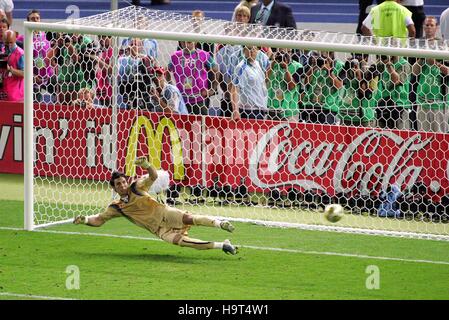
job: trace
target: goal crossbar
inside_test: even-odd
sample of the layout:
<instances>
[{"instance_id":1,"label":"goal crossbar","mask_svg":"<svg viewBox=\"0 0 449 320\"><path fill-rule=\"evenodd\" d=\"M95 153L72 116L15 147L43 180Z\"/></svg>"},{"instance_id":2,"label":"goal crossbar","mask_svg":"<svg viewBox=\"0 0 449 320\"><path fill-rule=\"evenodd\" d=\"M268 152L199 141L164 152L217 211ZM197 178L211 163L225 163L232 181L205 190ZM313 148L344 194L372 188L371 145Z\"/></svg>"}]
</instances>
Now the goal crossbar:
<instances>
[{"instance_id":1,"label":"goal crossbar","mask_svg":"<svg viewBox=\"0 0 449 320\"><path fill-rule=\"evenodd\" d=\"M190 21L190 16L178 14L168 14L163 11L134 7L132 6L115 11L86 18L76 19L57 23L29 22L24 22L25 29L32 30L79 33L97 35L144 38L163 40L179 40L180 34L185 41L190 41L257 46L261 44L268 47L323 51L353 52L369 54L386 55L392 55L423 58L449 59L449 45L447 41L442 41L435 45L431 42L425 41L421 42L410 39L398 42L391 38L379 39L372 37L363 37L353 34L287 29L275 27L263 27L256 25L246 26L246 32L242 33L243 24L220 20L206 19L203 23L205 31L198 33L194 32L191 25L186 23L182 24L181 21ZM123 20L126 16L140 20L144 17L149 19L154 17L155 22L136 22L129 25L123 24ZM241 30L235 35L229 35L227 30Z\"/></svg>"}]
</instances>

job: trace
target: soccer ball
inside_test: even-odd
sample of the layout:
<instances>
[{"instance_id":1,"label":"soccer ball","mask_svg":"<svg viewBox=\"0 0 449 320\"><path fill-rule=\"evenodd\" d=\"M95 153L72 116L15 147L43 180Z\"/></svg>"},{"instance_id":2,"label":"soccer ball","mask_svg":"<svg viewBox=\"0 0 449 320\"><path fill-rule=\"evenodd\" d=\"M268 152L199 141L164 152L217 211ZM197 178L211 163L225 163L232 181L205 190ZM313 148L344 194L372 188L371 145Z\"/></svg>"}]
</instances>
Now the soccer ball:
<instances>
[{"instance_id":1,"label":"soccer ball","mask_svg":"<svg viewBox=\"0 0 449 320\"><path fill-rule=\"evenodd\" d=\"M327 220L333 223L337 222L342 219L342 218L344 214L344 210L342 206L338 204L331 204L326 206L324 211L325 217Z\"/></svg>"}]
</instances>

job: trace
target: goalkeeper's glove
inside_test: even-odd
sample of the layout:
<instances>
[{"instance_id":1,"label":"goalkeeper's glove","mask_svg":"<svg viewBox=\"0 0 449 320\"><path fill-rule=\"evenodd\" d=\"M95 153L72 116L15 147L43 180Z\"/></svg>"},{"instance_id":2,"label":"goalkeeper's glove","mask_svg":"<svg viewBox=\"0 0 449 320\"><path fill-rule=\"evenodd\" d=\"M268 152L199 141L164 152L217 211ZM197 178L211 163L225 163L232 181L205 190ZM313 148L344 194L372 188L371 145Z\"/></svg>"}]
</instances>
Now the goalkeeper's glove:
<instances>
[{"instance_id":1,"label":"goalkeeper's glove","mask_svg":"<svg viewBox=\"0 0 449 320\"><path fill-rule=\"evenodd\" d=\"M88 217L81 215L77 216L76 216L73 221L74 224L87 224L88 220Z\"/></svg>"},{"instance_id":2,"label":"goalkeeper's glove","mask_svg":"<svg viewBox=\"0 0 449 320\"><path fill-rule=\"evenodd\" d=\"M148 161L146 156L142 156L144 157L140 157L135 160L135 165L139 166L145 169L147 169L151 167L151 165Z\"/></svg>"}]
</instances>

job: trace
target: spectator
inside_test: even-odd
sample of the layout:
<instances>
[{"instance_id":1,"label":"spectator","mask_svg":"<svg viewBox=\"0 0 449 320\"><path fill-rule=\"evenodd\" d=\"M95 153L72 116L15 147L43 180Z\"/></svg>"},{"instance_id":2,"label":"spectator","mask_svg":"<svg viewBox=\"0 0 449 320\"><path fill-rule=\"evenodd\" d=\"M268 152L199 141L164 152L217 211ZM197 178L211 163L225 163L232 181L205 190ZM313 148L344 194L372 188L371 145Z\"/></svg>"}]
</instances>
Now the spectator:
<instances>
[{"instance_id":1,"label":"spectator","mask_svg":"<svg viewBox=\"0 0 449 320\"><path fill-rule=\"evenodd\" d=\"M93 89L87 88L83 88L79 90L78 94L78 98L72 102L73 106L78 107L89 109L97 108L102 106L94 102L95 96Z\"/></svg>"},{"instance_id":2,"label":"spectator","mask_svg":"<svg viewBox=\"0 0 449 320\"><path fill-rule=\"evenodd\" d=\"M361 28L363 22L366 18L367 17L373 3L373 0L359 0L359 12L358 25L356 31L357 34L362 34ZM376 3L379 4L383 2L383 0L377 0Z\"/></svg>"},{"instance_id":3,"label":"spectator","mask_svg":"<svg viewBox=\"0 0 449 320\"><path fill-rule=\"evenodd\" d=\"M341 72L340 77L343 81L344 87L340 90L341 98L341 105L338 114L341 124L346 125L371 127L375 127L375 102L372 96L376 89L379 75L374 64L371 68L368 63L369 56L367 55L355 55L346 61L344 68Z\"/></svg>"},{"instance_id":4,"label":"spectator","mask_svg":"<svg viewBox=\"0 0 449 320\"><path fill-rule=\"evenodd\" d=\"M231 21L236 22L238 22L236 18L236 16L237 8L241 7L245 7L249 9L249 12L251 12L251 8L256 5L258 4L258 0L243 0L234 8L233 15ZM249 20L248 21L249 23Z\"/></svg>"},{"instance_id":5,"label":"spectator","mask_svg":"<svg viewBox=\"0 0 449 320\"><path fill-rule=\"evenodd\" d=\"M184 50L178 50L171 56L168 68L173 74L177 86L182 94L188 110L190 114L203 115L208 115L208 108L206 102L207 98L215 94L215 90L216 84L209 85L208 73L210 69L214 74L214 82L216 82L216 75L218 68L212 56L207 52L200 49L196 49L196 42L186 42Z\"/></svg>"},{"instance_id":6,"label":"spectator","mask_svg":"<svg viewBox=\"0 0 449 320\"><path fill-rule=\"evenodd\" d=\"M237 67L241 61L245 60L242 46L236 45L226 45L217 52L216 58L220 71L220 85L223 91L223 99L221 102L221 114L225 117L232 117L233 109L231 99L232 83L232 79L235 73ZM260 50L258 50L256 60L264 73L266 71L270 63L267 55Z\"/></svg>"},{"instance_id":7,"label":"spectator","mask_svg":"<svg viewBox=\"0 0 449 320\"><path fill-rule=\"evenodd\" d=\"M143 54L154 59L158 59L158 43L156 40L152 39L141 39L142 42L143 52L140 53ZM130 46L130 42L134 39L132 38L127 38L122 40L121 46L122 48L126 48Z\"/></svg>"},{"instance_id":8,"label":"spectator","mask_svg":"<svg viewBox=\"0 0 449 320\"><path fill-rule=\"evenodd\" d=\"M236 7L233 14L233 22L239 23L237 24L239 25L235 27L237 28L241 28L242 24L246 26L249 22L251 13L249 8L245 6L241 5Z\"/></svg>"},{"instance_id":9,"label":"spectator","mask_svg":"<svg viewBox=\"0 0 449 320\"><path fill-rule=\"evenodd\" d=\"M415 26L416 34L416 38L422 38L423 34L423 24L426 17L426 15L424 11L424 0L401 0L401 4L409 10L412 14L411 18Z\"/></svg>"},{"instance_id":10,"label":"spectator","mask_svg":"<svg viewBox=\"0 0 449 320\"><path fill-rule=\"evenodd\" d=\"M13 17L12 13L14 8L14 4L12 0L0 0L0 10L3 10L8 21L8 25L12 25L13 21Z\"/></svg>"},{"instance_id":11,"label":"spectator","mask_svg":"<svg viewBox=\"0 0 449 320\"><path fill-rule=\"evenodd\" d=\"M418 126L417 113L416 94L418 87L417 75L412 72L410 83L411 89L409 95L410 101L412 105L409 116L410 120L411 129L415 130L419 130ZM424 40L431 46L436 45L437 40L439 40L437 37L438 23L436 18L432 16L427 16L424 22ZM413 57L409 57L408 60L411 65L414 65L417 59Z\"/></svg>"},{"instance_id":12,"label":"spectator","mask_svg":"<svg viewBox=\"0 0 449 320\"><path fill-rule=\"evenodd\" d=\"M95 85L96 77L96 69L98 49L98 43L94 42L91 38L85 35L76 34L72 35L72 40L76 49L79 54L80 63L83 74L88 87L91 88Z\"/></svg>"},{"instance_id":13,"label":"spectator","mask_svg":"<svg viewBox=\"0 0 449 320\"><path fill-rule=\"evenodd\" d=\"M193 32L198 33L204 33L203 28L202 30L202 25L205 18L205 14L204 11L200 10L194 10L192 13L192 26ZM210 43L196 42L196 49L200 49L205 51L209 53L209 54L213 56L215 51L214 47L214 43ZM177 50L181 50L185 48L185 41L178 41L178 45Z\"/></svg>"},{"instance_id":14,"label":"spectator","mask_svg":"<svg viewBox=\"0 0 449 320\"><path fill-rule=\"evenodd\" d=\"M443 11L440 17L440 29L442 37L445 41L449 41L449 7Z\"/></svg>"},{"instance_id":15,"label":"spectator","mask_svg":"<svg viewBox=\"0 0 449 320\"><path fill-rule=\"evenodd\" d=\"M33 89L35 97L35 101L43 101L42 93L51 90L49 88L50 80L53 75L53 70L50 64L50 60L47 58L47 54L51 46L49 42L46 37L46 33L41 31L35 31L33 34L33 53L34 65L33 72L34 76ZM40 22L40 12L34 9L30 11L27 15L27 21L36 22Z\"/></svg>"},{"instance_id":16,"label":"spectator","mask_svg":"<svg viewBox=\"0 0 449 320\"><path fill-rule=\"evenodd\" d=\"M112 85L112 74L113 70L112 61L113 56L112 39L110 36L100 36L99 39L100 48L99 49L99 55L97 58L96 83L96 95L100 104L104 106L111 106L113 90Z\"/></svg>"},{"instance_id":17,"label":"spectator","mask_svg":"<svg viewBox=\"0 0 449 320\"><path fill-rule=\"evenodd\" d=\"M4 18L0 20L0 53L4 53L5 52L5 48L3 36L6 31L9 30L9 24L7 20L7 19Z\"/></svg>"},{"instance_id":18,"label":"spectator","mask_svg":"<svg viewBox=\"0 0 449 320\"><path fill-rule=\"evenodd\" d=\"M93 40L84 35L71 34L59 34L53 43L53 47L49 50L47 56L50 61L54 61L57 72L58 88L58 103L71 105L73 101L77 99L77 92L81 89L92 85L95 78L95 69L93 65L94 56L91 50L93 50Z\"/></svg>"},{"instance_id":19,"label":"spectator","mask_svg":"<svg viewBox=\"0 0 449 320\"><path fill-rule=\"evenodd\" d=\"M5 18L0 18L0 31L2 32L0 35L0 50L4 49L3 48L3 44L2 35L6 30L11 30L10 27L8 20ZM14 32L16 33L16 43L19 47L23 49L23 42L24 36L19 34L18 32Z\"/></svg>"},{"instance_id":20,"label":"spectator","mask_svg":"<svg viewBox=\"0 0 449 320\"><path fill-rule=\"evenodd\" d=\"M372 8L369 14L363 22L361 29L363 35L368 36L385 37L406 38L408 37L415 38L416 34L415 26L411 17L412 13L406 8L398 3L402 0L386 0L382 3Z\"/></svg>"},{"instance_id":21,"label":"spectator","mask_svg":"<svg viewBox=\"0 0 449 320\"><path fill-rule=\"evenodd\" d=\"M302 104L305 109L300 117L303 121L315 123L336 124L338 119L337 114L339 109L340 101L339 91L343 86L343 82L339 77L340 73L344 66L344 63L334 57L334 53L323 52L320 54L315 53L310 56L307 70L304 79L305 90L302 97Z\"/></svg>"},{"instance_id":22,"label":"spectator","mask_svg":"<svg viewBox=\"0 0 449 320\"><path fill-rule=\"evenodd\" d=\"M382 201L378 209L378 217L393 217L398 218L401 216L400 203L400 199L403 195L398 185L393 184L388 186L386 190L380 192L379 199Z\"/></svg>"},{"instance_id":23,"label":"spectator","mask_svg":"<svg viewBox=\"0 0 449 320\"><path fill-rule=\"evenodd\" d=\"M413 73L417 78L418 85L417 90L417 110L418 130L448 133L449 130L449 111L448 107L449 99L448 89L449 83L449 67L440 61L433 59L418 59L413 66Z\"/></svg>"},{"instance_id":24,"label":"spectator","mask_svg":"<svg viewBox=\"0 0 449 320\"><path fill-rule=\"evenodd\" d=\"M221 103L221 115L225 117L232 117L233 109L232 110L231 96L232 78L235 69L240 62L244 60L243 49L240 45L225 45L216 53L216 61L219 68L219 83L223 93ZM230 31L234 33L240 33L243 25L248 23L250 15L250 11L247 7L241 6L235 9L236 22L239 23L238 28ZM267 55L260 50L259 49L256 59L264 72L266 71L269 65L269 59Z\"/></svg>"},{"instance_id":25,"label":"spectator","mask_svg":"<svg viewBox=\"0 0 449 320\"><path fill-rule=\"evenodd\" d=\"M186 106L181 93L177 87L171 84L167 83L166 75L167 73L165 69L161 67L155 69L156 80L155 81L156 87L152 93L161 107L162 111L169 114L173 113L178 114L188 114Z\"/></svg>"},{"instance_id":26,"label":"spectator","mask_svg":"<svg viewBox=\"0 0 449 320\"><path fill-rule=\"evenodd\" d=\"M202 25L205 18L205 14L204 11L198 10L194 10L192 13L192 21L194 32L199 33L204 33ZM209 86L208 88L210 92L217 92L218 86L218 82L215 78L217 75L213 69L208 69L208 82ZM208 52L213 58L215 51L215 47L214 43L200 42L196 42L196 49L202 50ZM205 101L205 105L209 110L210 104L210 98L208 97Z\"/></svg>"},{"instance_id":27,"label":"spectator","mask_svg":"<svg viewBox=\"0 0 449 320\"><path fill-rule=\"evenodd\" d=\"M276 120L280 120L299 121L299 108L298 110L299 93L301 86L301 78L303 71L303 66L298 62L291 59L291 49L283 49L277 51L275 54L271 64L267 71L267 76L269 80L268 87L268 98L269 118Z\"/></svg>"},{"instance_id":28,"label":"spectator","mask_svg":"<svg viewBox=\"0 0 449 320\"><path fill-rule=\"evenodd\" d=\"M5 48L5 52L8 56L5 62L1 67L1 76L2 88L0 93L0 97L2 100L13 101L23 101L24 95L24 51L16 45L16 33L11 30L6 30L3 35L3 37Z\"/></svg>"},{"instance_id":29,"label":"spectator","mask_svg":"<svg viewBox=\"0 0 449 320\"><path fill-rule=\"evenodd\" d=\"M232 77L231 98L233 109L233 119L238 120L242 118L251 119L264 119L267 112L267 104L268 100L266 82L266 75L256 59L260 48L254 46L250 47L246 46L243 49L244 59L238 64Z\"/></svg>"},{"instance_id":30,"label":"spectator","mask_svg":"<svg viewBox=\"0 0 449 320\"><path fill-rule=\"evenodd\" d=\"M436 17L432 16L427 16L424 21L424 39L429 40L440 40L437 36L438 26L438 21Z\"/></svg>"},{"instance_id":31,"label":"spectator","mask_svg":"<svg viewBox=\"0 0 449 320\"><path fill-rule=\"evenodd\" d=\"M294 60L297 61L302 64L305 70L309 68L308 64L310 59L310 57L314 52L309 50L305 50L301 49L302 50L295 50L293 57ZM300 35L299 38L300 41L314 41L316 36L315 32L308 30L303 30Z\"/></svg>"},{"instance_id":32,"label":"spectator","mask_svg":"<svg viewBox=\"0 0 449 320\"><path fill-rule=\"evenodd\" d=\"M409 92L410 88L410 83L411 67L408 61L402 57L392 56L393 57L381 55L377 63L377 69L380 73L378 87L375 96L377 107L377 114L378 124L381 128L398 129L409 129L408 118L408 113L404 113L404 108L410 108Z\"/></svg>"},{"instance_id":33,"label":"spectator","mask_svg":"<svg viewBox=\"0 0 449 320\"><path fill-rule=\"evenodd\" d=\"M205 18L205 14L204 11L200 10L194 10L192 13L192 21L193 31L196 33L204 33L202 25ZM196 48L199 49L203 50L207 52L211 55L215 54L214 53L214 43L203 43L197 42L196 44ZM181 49L180 47L178 50Z\"/></svg>"},{"instance_id":34,"label":"spectator","mask_svg":"<svg viewBox=\"0 0 449 320\"><path fill-rule=\"evenodd\" d=\"M296 29L296 24L291 8L281 2L273 0L262 0L261 2L251 8L251 14L250 23L256 23L268 26L273 26L287 28L291 28Z\"/></svg>"},{"instance_id":35,"label":"spectator","mask_svg":"<svg viewBox=\"0 0 449 320\"><path fill-rule=\"evenodd\" d=\"M119 78L118 77L119 89L119 93L118 102L121 108L134 108L147 109L154 112L154 106L151 99L150 90L152 82L152 75L151 71L155 63L154 59L146 55L143 46L143 40L136 38L131 40L129 47L125 48L125 54L118 58Z\"/></svg>"}]
</instances>

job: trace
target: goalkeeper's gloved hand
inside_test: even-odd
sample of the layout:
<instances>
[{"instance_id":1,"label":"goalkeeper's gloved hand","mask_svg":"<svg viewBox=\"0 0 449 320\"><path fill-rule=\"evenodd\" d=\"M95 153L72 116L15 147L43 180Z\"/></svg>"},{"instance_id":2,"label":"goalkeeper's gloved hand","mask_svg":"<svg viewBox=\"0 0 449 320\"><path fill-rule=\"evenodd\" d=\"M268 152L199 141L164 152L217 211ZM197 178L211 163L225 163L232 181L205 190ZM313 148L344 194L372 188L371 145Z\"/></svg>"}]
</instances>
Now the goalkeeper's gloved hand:
<instances>
[{"instance_id":1,"label":"goalkeeper's gloved hand","mask_svg":"<svg viewBox=\"0 0 449 320\"><path fill-rule=\"evenodd\" d=\"M87 221L87 217L82 215L78 215L80 216L76 216L73 221L74 224L86 224Z\"/></svg>"},{"instance_id":2,"label":"goalkeeper's gloved hand","mask_svg":"<svg viewBox=\"0 0 449 320\"><path fill-rule=\"evenodd\" d=\"M148 161L146 156L141 156L143 157L138 157L135 161L135 165L139 166L145 169L151 168L149 167L151 166L150 163Z\"/></svg>"}]
</instances>

